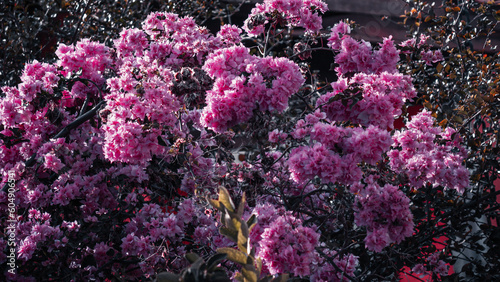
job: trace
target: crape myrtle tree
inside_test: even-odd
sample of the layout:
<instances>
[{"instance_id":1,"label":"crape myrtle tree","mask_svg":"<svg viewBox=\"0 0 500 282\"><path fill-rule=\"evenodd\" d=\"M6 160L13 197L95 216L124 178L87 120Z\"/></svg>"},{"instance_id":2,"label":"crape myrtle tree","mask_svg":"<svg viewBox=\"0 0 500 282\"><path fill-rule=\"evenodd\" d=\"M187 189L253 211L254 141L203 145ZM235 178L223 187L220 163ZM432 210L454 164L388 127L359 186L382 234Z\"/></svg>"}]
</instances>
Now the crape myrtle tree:
<instances>
[{"instance_id":1,"label":"crape myrtle tree","mask_svg":"<svg viewBox=\"0 0 500 282\"><path fill-rule=\"evenodd\" d=\"M224 25L215 36L191 18L165 12L151 13L139 27L122 30L111 46L88 39L58 46L55 63L31 62L24 67L20 85L2 87L0 138L3 182L15 181L15 192L6 184L0 193L2 214L1 254L2 274L8 279L23 281L50 280L151 280L159 273L158 280L239 280L280 279L323 281L397 280L402 267L413 269L406 274L416 277L425 273L444 280L449 273L447 263L454 260L450 247L437 251L432 242L437 235L455 236L453 222L439 213L452 213L471 185L465 163L468 152L457 129L437 123L432 111L425 110L408 119L403 129L394 129L394 119L405 114L405 104L419 98L409 75L399 72L398 64L409 44L398 45L386 37L377 46L350 37L351 25L341 21L326 34L321 34L321 16L328 8L320 0L267 1L254 7L243 26ZM336 82L325 83L308 64L316 49L329 50L334 54ZM11 272L7 263L8 237L13 231L5 227L15 218L16 270ZM429 58L419 58L433 66L445 59L435 50ZM237 161L232 154L245 150L246 155Z\"/></svg>"}]
</instances>

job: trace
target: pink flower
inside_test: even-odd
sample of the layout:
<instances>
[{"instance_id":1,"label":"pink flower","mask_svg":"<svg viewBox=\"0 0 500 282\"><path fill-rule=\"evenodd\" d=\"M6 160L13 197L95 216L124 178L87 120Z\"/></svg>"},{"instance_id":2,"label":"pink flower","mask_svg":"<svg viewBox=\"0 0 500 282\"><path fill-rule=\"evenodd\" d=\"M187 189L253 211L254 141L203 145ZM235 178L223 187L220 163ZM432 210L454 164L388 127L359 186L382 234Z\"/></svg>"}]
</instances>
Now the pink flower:
<instances>
[{"instance_id":1,"label":"pink flower","mask_svg":"<svg viewBox=\"0 0 500 282\"><path fill-rule=\"evenodd\" d=\"M427 271L426 270L423 264L419 264L415 265L412 269L412 272L416 273L417 275L422 274L423 274Z\"/></svg>"},{"instance_id":2,"label":"pink flower","mask_svg":"<svg viewBox=\"0 0 500 282\"><path fill-rule=\"evenodd\" d=\"M247 48L240 46L235 46L228 48L220 49L209 55L207 60L203 67L209 76L215 79L213 89L207 92L206 99L207 106L203 109L201 119L202 124L217 132L221 132L239 123L248 121L253 115L253 111L257 108L261 111L282 112L287 106L288 98L297 91L304 81L298 65L287 59L267 57L261 58L249 55Z\"/></svg>"},{"instance_id":3,"label":"pink flower","mask_svg":"<svg viewBox=\"0 0 500 282\"><path fill-rule=\"evenodd\" d=\"M220 38L223 43L228 47L239 44L241 40L241 36L239 35L243 32L242 31L241 29L234 25L223 25L220 30L217 34L217 37Z\"/></svg>"},{"instance_id":4,"label":"pink flower","mask_svg":"<svg viewBox=\"0 0 500 282\"><path fill-rule=\"evenodd\" d=\"M35 242L30 238L32 237L27 237L27 238L21 241L18 249L17 254L18 259L23 261L27 261L31 258L34 253L36 249L36 242Z\"/></svg>"},{"instance_id":5,"label":"pink flower","mask_svg":"<svg viewBox=\"0 0 500 282\"><path fill-rule=\"evenodd\" d=\"M265 0L263 4L257 4L256 7L252 9L251 13L244 23L244 30L248 32L250 35L255 36L264 32L264 25L268 23L277 24L278 22L283 25L283 21L287 25L293 27L301 27L305 28L307 32L314 33L318 32L322 26L322 21L320 14L326 12L328 8L325 2L318 0Z\"/></svg>"},{"instance_id":6,"label":"pink flower","mask_svg":"<svg viewBox=\"0 0 500 282\"><path fill-rule=\"evenodd\" d=\"M376 229L373 231L368 233L364 241L365 241L365 245L367 249L376 252L381 252L383 248L389 245L390 244L390 240L386 230L382 229Z\"/></svg>"},{"instance_id":7,"label":"pink flower","mask_svg":"<svg viewBox=\"0 0 500 282\"><path fill-rule=\"evenodd\" d=\"M355 223L360 226L365 226L367 229L367 235L365 239L365 244L368 249L379 253L385 247L392 243L399 243L407 237L411 236L413 232L413 216L410 210L410 200L406 195L395 186L387 184L383 187L379 187L376 183L371 183L356 196L355 215Z\"/></svg>"},{"instance_id":8,"label":"pink flower","mask_svg":"<svg viewBox=\"0 0 500 282\"><path fill-rule=\"evenodd\" d=\"M319 266L311 276L311 281L320 282L327 282L331 281L340 282L340 281L344 282L351 281L346 276L354 277L354 273L359 262L358 257L351 254L346 254L342 256L337 255L336 251L326 249L322 251L330 257L334 257L333 261L337 267L337 268L332 265L329 261L323 258L320 258L320 263L317 265Z\"/></svg>"},{"instance_id":9,"label":"pink flower","mask_svg":"<svg viewBox=\"0 0 500 282\"><path fill-rule=\"evenodd\" d=\"M328 46L333 49L336 50L341 48L341 44L342 40L341 39L343 35L350 34L351 30L350 26L346 23L342 21L338 22L340 23L335 24L331 30L330 36L328 39Z\"/></svg>"},{"instance_id":10,"label":"pink flower","mask_svg":"<svg viewBox=\"0 0 500 282\"><path fill-rule=\"evenodd\" d=\"M135 54L135 56L142 56L145 48L147 47L148 43L146 36L144 32L138 29L124 29L120 34L120 38L115 41L115 46L118 52L119 52L119 56L127 56L130 54Z\"/></svg>"},{"instance_id":11,"label":"pink flower","mask_svg":"<svg viewBox=\"0 0 500 282\"><path fill-rule=\"evenodd\" d=\"M64 167L64 165L58 157L53 153L48 153L44 155L44 161L45 159L44 166L44 167L51 170L55 172L57 172Z\"/></svg>"},{"instance_id":12,"label":"pink flower","mask_svg":"<svg viewBox=\"0 0 500 282\"><path fill-rule=\"evenodd\" d=\"M443 276L447 276L449 272L449 267L444 261L440 260L437 262L437 266L434 268L433 272L439 275Z\"/></svg>"},{"instance_id":13,"label":"pink flower","mask_svg":"<svg viewBox=\"0 0 500 282\"><path fill-rule=\"evenodd\" d=\"M448 189L454 189L461 193L469 184L469 172L462 164L466 156L466 151L464 147L457 142L452 142L448 141L444 144L437 144L437 136L444 136L445 140L451 138L450 133L454 131L450 129L444 131L440 128L434 126L434 119L429 111L424 111L413 117L407 125L408 130L402 130L395 133L393 137L394 143L393 148L399 147L402 149L394 149L388 152L391 168L397 172L406 173L409 177L410 183L413 187L417 188L428 182L435 186L441 185ZM458 148L457 152L452 148Z\"/></svg>"},{"instance_id":14,"label":"pink flower","mask_svg":"<svg viewBox=\"0 0 500 282\"><path fill-rule=\"evenodd\" d=\"M411 78L397 73L391 73L384 72L377 74L370 74L360 73L356 74L350 79L342 79L332 84L334 91L320 97L316 103L318 106L322 105L322 109L326 113L326 117L334 121L349 121L358 123L364 126L373 125L385 130L393 127L394 120L396 116L401 114L401 108L405 101L409 100L416 96L416 92L411 82ZM349 93L351 96L362 95L362 99L355 98L346 105L341 101L330 101L337 95L341 94L347 90L354 83L358 92Z\"/></svg>"},{"instance_id":15,"label":"pink flower","mask_svg":"<svg viewBox=\"0 0 500 282\"><path fill-rule=\"evenodd\" d=\"M429 50L427 51L422 51L420 55L421 55L421 58L426 64L427 65L431 66L433 64L431 63L436 63L444 60L444 58L440 50L434 50L436 51Z\"/></svg>"},{"instance_id":16,"label":"pink flower","mask_svg":"<svg viewBox=\"0 0 500 282\"><path fill-rule=\"evenodd\" d=\"M269 133L269 141L273 143L277 143L282 142L287 138L287 134L277 129L276 129Z\"/></svg>"},{"instance_id":17,"label":"pink flower","mask_svg":"<svg viewBox=\"0 0 500 282\"><path fill-rule=\"evenodd\" d=\"M262 234L259 243L259 250L257 256L261 258L269 273L273 275L278 273L291 272L300 276L305 276L310 274L310 267L312 262L315 261L315 253L314 248L318 242L319 238L319 234L314 231L310 228L304 227L300 225L300 221L290 216L280 216L267 227Z\"/></svg>"}]
</instances>

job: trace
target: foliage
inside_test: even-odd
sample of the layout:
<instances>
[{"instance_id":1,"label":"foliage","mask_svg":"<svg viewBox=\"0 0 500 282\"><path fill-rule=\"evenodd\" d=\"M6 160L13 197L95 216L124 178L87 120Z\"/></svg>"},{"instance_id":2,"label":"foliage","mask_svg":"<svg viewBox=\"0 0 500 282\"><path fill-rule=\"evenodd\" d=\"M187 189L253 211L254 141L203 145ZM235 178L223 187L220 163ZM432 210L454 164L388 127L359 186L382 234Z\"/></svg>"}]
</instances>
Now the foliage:
<instances>
[{"instance_id":1,"label":"foliage","mask_svg":"<svg viewBox=\"0 0 500 282\"><path fill-rule=\"evenodd\" d=\"M498 190L494 189L498 180L499 164L499 111L500 94L499 81L500 55L491 41L500 20L497 3L481 1L444 1L437 3L422 1L407 1L411 7L405 16L404 21L411 29L415 45L405 47L407 57L401 61L401 68L404 72L412 75L414 85L419 93L419 103L433 112L441 126L451 125L459 131L468 147L467 166L471 172L471 187L462 198L458 199L460 207L445 213L454 224L456 240L449 236L448 247L459 254L464 246L472 250L467 253L472 259L459 255L463 262L455 269L460 272L461 264L466 264L461 272L462 277L492 280L498 279L495 269L498 264L500 243L498 236L498 229L489 224L493 221L498 223L499 215ZM422 61L419 55L430 50L441 50L444 56L443 61L433 63ZM463 221L453 220L460 217ZM449 199L456 203L457 199Z\"/></svg>"},{"instance_id":2,"label":"foliage","mask_svg":"<svg viewBox=\"0 0 500 282\"><path fill-rule=\"evenodd\" d=\"M54 54L58 43L73 44L83 38L88 38L108 44L125 28L136 27L143 21L145 16L155 11L171 11L183 16L189 15L194 17L200 24L207 21L222 20L239 8L229 4L224 5L218 1L171 1L155 0L141 1L137 0L123 1L96 0L82 1L63 0L59 1L27 1L1 0L0 4L2 8L0 12L1 46L0 68L1 85L18 85L21 68L25 63L35 60L42 61L51 61L55 59Z\"/></svg>"},{"instance_id":3,"label":"foliage","mask_svg":"<svg viewBox=\"0 0 500 282\"><path fill-rule=\"evenodd\" d=\"M163 272L158 274L156 278L156 282L167 282L190 281L229 281L226 272L224 270L217 266L222 260L226 258L226 254L218 254L213 256L206 262L201 258L197 255L193 253L188 253L190 254L186 254L186 258L192 264L188 267L183 270L180 275L168 272Z\"/></svg>"}]
</instances>

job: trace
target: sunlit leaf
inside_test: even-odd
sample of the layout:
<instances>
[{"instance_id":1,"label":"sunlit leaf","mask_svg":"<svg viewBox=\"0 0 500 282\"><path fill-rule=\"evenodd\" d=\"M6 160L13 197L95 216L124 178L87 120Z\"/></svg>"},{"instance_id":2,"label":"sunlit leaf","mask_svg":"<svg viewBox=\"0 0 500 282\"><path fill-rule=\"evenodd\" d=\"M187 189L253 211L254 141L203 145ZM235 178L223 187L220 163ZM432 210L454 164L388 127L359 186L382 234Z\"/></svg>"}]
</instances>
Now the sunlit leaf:
<instances>
[{"instance_id":1,"label":"sunlit leaf","mask_svg":"<svg viewBox=\"0 0 500 282\"><path fill-rule=\"evenodd\" d=\"M229 193L225 187L220 186L219 189L219 202L224 205L227 210L231 212L234 212L235 208L234 204L229 194Z\"/></svg>"},{"instance_id":2,"label":"sunlit leaf","mask_svg":"<svg viewBox=\"0 0 500 282\"><path fill-rule=\"evenodd\" d=\"M217 249L217 252L222 254L226 254L228 260L232 261L241 265L245 265L247 261L247 256L242 252L241 251L226 247L221 248Z\"/></svg>"},{"instance_id":3,"label":"sunlit leaf","mask_svg":"<svg viewBox=\"0 0 500 282\"><path fill-rule=\"evenodd\" d=\"M253 282L257 282L258 280L257 274L256 274L254 266L244 265L241 270L244 277L245 277L245 281Z\"/></svg>"},{"instance_id":4,"label":"sunlit leaf","mask_svg":"<svg viewBox=\"0 0 500 282\"><path fill-rule=\"evenodd\" d=\"M227 228L225 227L220 227L219 231L220 233L228 238L234 242L238 242L238 233L236 230Z\"/></svg>"}]
</instances>

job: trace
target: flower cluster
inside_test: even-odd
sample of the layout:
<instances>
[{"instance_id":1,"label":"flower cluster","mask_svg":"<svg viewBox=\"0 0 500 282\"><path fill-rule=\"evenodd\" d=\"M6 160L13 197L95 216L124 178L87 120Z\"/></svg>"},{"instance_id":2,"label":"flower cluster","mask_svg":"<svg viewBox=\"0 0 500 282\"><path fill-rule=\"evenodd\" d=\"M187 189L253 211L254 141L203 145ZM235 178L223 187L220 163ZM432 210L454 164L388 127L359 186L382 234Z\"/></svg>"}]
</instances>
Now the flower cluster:
<instances>
[{"instance_id":1,"label":"flower cluster","mask_svg":"<svg viewBox=\"0 0 500 282\"><path fill-rule=\"evenodd\" d=\"M432 63L436 63L444 60L444 58L440 50L427 50L429 51L424 51L421 53L421 57L422 59L426 64L427 65L432 65Z\"/></svg>"},{"instance_id":2,"label":"flower cluster","mask_svg":"<svg viewBox=\"0 0 500 282\"><path fill-rule=\"evenodd\" d=\"M217 36L225 47L230 47L235 45L239 45L241 41L241 36L242 30L238 27L234 25L223 25L220 30L217 34Z\"/></svg>"},{"instance_id":3,"label":"flower cluster","mask_svg":"<svg viewBox=\"0 0 500 282\"><path fill-rule=\"evenodd\" d=\"M399 52L395 47L391 37L385 38L379 49L373 50L369 42L358 41L349 36L350 28L346 23L341 22L332 28L328 44L332 49L338 51L335 60L338 65L335 69L340 77L338 81L332 83L333 90L320 98L317 103L327 114L330 119L338 121L353 121L365 126L372 124L384 128L393 128L394 118L401 114L401 109L404 103L417 95L410 78L397 72L397 63L399 59Z\"/></svg>"},{"instance_id":4,"label":"flower cluster","mask_svg":"<svg viewBox=\"0 0 500 282\"><path fill-rule=\"evenodd\" d=\"M406 124L407 128L396 132L393 137L394 142L393 149L388 152L391 167L394 171L406 174L410 185L416 188L429 183L435 186L442 186L449 189L454 189L462 193L469 184L469 171L462 165L467 154L466 150L460 143L460 141L455 134L455 130L451 128L442 129L433 125L435 120L428 111L424 111L413 117L411 121ZM439 141L440 145L436 144Z\"/></svg>"},{"instance_id":5,"label":"flower cluster","mask_svg":"<svg viewBox=\"0 0 500 282\"><path fill-rule=\"evenodd\" d=\"M19 90L18 98L25 100L28 102L30 102L34 100L39 92L44 91L49 94L53 94L53 88L57 86L57 84L60 79L57 75L55 66L35 61L34 62L25 66L25 69L21 78L22 83L18 86Z\"/></svg>"},{"instance_id":6,"label":"flower cluster","mask_svg":"<svg viewBox=\"0 0 500 282\"><path fill-rule=\"evenodd\" d=\"M340 76L339 80L331 84L334 91L321 96L316 102L318 110L306 116L304 120L298 121L291 135L296 139L310 138L308 146L300 146L292 150L288 161L292 178L298 182L305 182L317 176L326 182L339 183L353 185L361 180L363 174L357 164L364 163L375 165L389 149L392 144L390 134L387 129L393 128L394 118L401 114L401 108L405 101L415 97L416 93L409 77L395 72L396 62L390 54L394 47L391 39L387 39L377 54L376 58L382 58L379 63L391 68L393 72L383 71L361 67L355 67L349 71L360 72L350 77L342 77L342 69L336 68ZM355 41L351 37L338 35L349 32L349 27L342 23L333 28L332 35L329 41L330 47L341 46L347 41ZM342 51L349 57L356 57L354 49L345 49ZM357 123L359 127L342 127L343 122Z\"/></svg>"},{"instance_id":7,"label":"flower cluster","mask_svg":"<svg viewBox=\"0 0 500 282\"><path fill-rule=\"evenodd\" d=\"M257 255L263 259L263 271L273 274L286 273L292 273L301 277L311 275L311 281L344 281L348 281L345 275L352 276L358 264L358 257L351 254L346 254L340 258L335 250L323 250L321 255L315 250L319 245L319 234L311 228L302 226L302 220L292 216L290 212L286 212L281 208L276 208L272 205L267 203L257 205L254 209L252 213L258 216L259 221L250 234L250 241L257 246ZM332 257L336 267L332 266L324 256Z\"/></svg>"},{"instance_id":8,"label":"flower cluster","mask_svg":"<svg viewBox=\"0 0 500 282\"><path fill-rule=\"evenodd\" d=\"M332 84L334 91L326 94L318 99L317 105L321 106L331 120L340 121L352 121L360 124L364 126L373 125L386 129L392 129L395 117L400 115L403 104L416 96L416 92L411 82L411 77L396 73L390 73L384 72L379 74L369 74L359 73L350 79L342 78ZM346 104L345 99L350 99Z\"/></svg>"},{"instance_id":9,"label":"flower cluster","mask_svg":"<svg viewBox=\"0 0 500 282\"><path fill-rule=\"evenodd\" d=\"M316 260L317 253L314 251L319 241L319 234L310 227L304 227L301 220L282 210L275 209L271 204L261 206L257 206L253 213L257 215L263 222L259 222L256 229L252 230L251 239L258 246L257 251L257 256L263 260L264 271L268 271L270 274L287 273L291 273L303 277L311 274L313 265Z\"/></svg>"},{"instance_id":10,"label":"flower cluster","mask_svg":"<svg viewBox=\"0 0 500 282\"><path fill-rule=\"evenodd\" d=\"M266 0L261 4L256 4L255 8L252 9L251 13L244 23L244 29L251 35L256 36L263 33L267 24L276 25L294 27L303 27L307 32L316 33L322 28L322 19L320 15L328 10L327 4L321 0Z\"/></svg>"},{"instance_id":11,"label":"flower cluster","mask_svg":"<svg viewBox=\"0 0 500 282\"><path fill-rule=\"evenodd\" d=\"M225 46L234 44L238 41L239 31L235 26L228 26L221 30L218 37L214 37L204 29L197 26L192 18L182 18L170 13L152 13L143 24L144 31L137 29L124 30L115 42L119 62L117 68L119 75L108 80L110 91L106 96L106 122L103 128L105 135L104 152L108 160L135 164L148 162L154 155L164 155L168 149L157 142L159 138L169 139L169 134L180 135L171 130L175 125L182 102L177 96L182 96L189 101L194 95L198 101L204 98L202 93L210 86L210 82L200 68L194 67L201 63L209 52Z\"/></svg>"},{"instance_id":12,"label":"flower cluster","mask_svg":"<svg viewBox=\"0 0 500 282\"><path fill-rule=\"evenodd\" d=\"M363 40L358 41L348 35L350 32L350 28L346 23L342 22L333 27L328 42L328 46L339 52L335 57L335 61L339 66L335 69L339 75L345 75L356 72L368 73L379 73L386 72L393 73L397 72L396 64L399 60L399 52L394 45L391 37L385 38L381 44L379 49L374 50L369 42Z\"/></svg>"},{"instance_id":13,"label":"flower cluster","mask_svg":"<svg viewBox=\"0 0 500 282\"><path fill-rule=\"evenodd\" d=\"M56 104L66 98L54 94L54 88L58 87L59 82L61 75L57 70L56 66L37 62L36 61L26 65L21 79L22 83L16 87L3 87L2 90L6 96L0 100L0 110L2 130L2 134L18 142L1 143L4 153L1 155L6 166L1 168L3 176L11 168L19 162L19 158L27 159L38 150L42 143L58 130L59 126L67 124L67 119L75 116L69 111L62 111L56 108ZM87 76L91 72L87 66ZM79 44L82 49L86 44ZM79 88L76 84L72 88Z\"/></svg>"},{"instance_id":14,"label":"flower cluster","mask_svg":"<svg viewBox=\"0 0 500 282\"><path fill-rule=\"evenodd\" d=\"M237 35L238 31L234 26L229 26L223 29L220 34L216 37L209 33L207 29L196 24L193 18L189 17L180 18L177 14L162 12L157 12L149 15L143 23L142 27L143 31L138 30L140 36L131 40L123 41L124 35L118 42L117 50L120 52L125 51L124 56L132 58L129 54L129 49L133 50L139 57L143 57L143 51L145 56L144 60L137 60L145 64L156 63L161 66L166 65L172 68L179 68L183 66L192 66L201 65L208 54L226 44L230 45L238 39ZM148 35L151 40L148 48L144 36ZM229 39L233 39L222 42L222 39Z\"/></svg>"},{"instance_id":15,"label":"flower cluster","mask_svg":"<svg viewBox=\"0 0 500 282\"><path fill-rule=\"evenodd\" d=\"M61 74L66 76L81 73L78 78L90 81L96 84L94 85L79 81L75 83L70 92L69 95L72 99L85 99L87 95L97 96L100 95L99 91L97 87L101 88L106 82L105 78L106 72L111 66L112 60L110 53L110 49L103 44L102 43L94 42L88 39L84 39L72 45L59 44L56 53L59 59L56 63L57 66L62 69Z\"/></svg>"},{"instance_id":16,"label":"flower cluster","mask_svg":"<svg viewBox=\"0 0 500 282\"><path fill-rule=\"evenodd\" d=\"M194 199L187 198L181 202L174 208L168 211L156 204L146 204L131 221L125 225L125 232L126 236L122 238L122 242L120 246L121 251L124 257L137 257L142 261L141 270L149 275L153 275L157 265L161 265L183 256L186 252L185 248L178 248L175 253L168 252L168 246L180 244L188 235L185 230L193 228L195 230L190 234L195 244L203 245L209 243L213 235L218 234L214 219L211 216L201 212L202 207L198 205ZM133 194L128 195L132 195L129 200L133 201ZM161 256L155 255L161 252ZM102 258L95 258L102 261Z\"/></svg>"},{"instance_id":17,"label":"flower cluster","mask_svg":"<svg viewBox=\"0 0 500 282\"><path fill-rule=\"evenodd\" d=\"M449 266L444 261L440 259L440 254L441 253L437 252L430 255L425 259L427 263L423 264L421 263L416 265L412 268L412 272L416 274L421 276L426 274L430 271L438 275L443 276L447 276L449 273Z\"/></svg>"},{"instance_id":18,"label":"flower cluster","mask_svg":"<svg viewBox=\"0 0 500 282\"><path fill-rule=\"evenodd\" d=\"M388 150L392 143L390 134L385 130L372 125L366 128L359 127L353 128L347 128L322 122L318 122L313 125L302 129L310 132L311 139L315 141L313 146L302 146L293 149L288 160L292 177L297 182L302 183L318 176L326 182L338 182L346 184L353 184L357 182L361 179L362 173L357 164L362 162L370 164L374 164L382 158L382 154Z\"/></svg>"},{"instance_id":19,"label":"flower cluster","mask_svg":"<svg viewBox=\"0 0 500 282\"><path fill-rule=\"evenodd\" d=\"M329 256L334 257L333 261L336 266L335 267L329 262L321 258L319 265L321 265L311 277L311 281L320 282L330 282L328 281L338 282L351 281L347 276L354 277L354 273L359 262L358 257L351 254L346 254L342 256L338 255L338 253L332 250L326 252ZM339 268L342 271L338 271Z\"/></svg>"},{"instance_id":20,"label":"flower cluster","mask_svg":"<svg viewBox=\"0 0 500 282\"><path fill-rule=\"evenodd\" d=\"M355 223L360 226L367 227L367 235L365 239L366 248L372 251L379 252L385 247L393 243L399 243L406 238L413 234L413 216L410 210L410 199L401 191L395 186L388 184L382 187L374 183L369 183L367 187L358 194L356 198L355 212Z\"/></svg>"},{"instance_id":21,"label":"flower cluster","mask_svg":"<svg viewBox=\"0 0 500 282\"><path fill-rule=\"evenodd\" d=\"M238 41L239 29L229 25L216 37L195 25L192 18L181 19L176 15L166 13L152 14L145 24L145 30L131 29L123 31L112 49L86 39L71 45L60 44L56 53L60 59L54 64L31 63L26 65L21 84L16 87L2 87L5 96L0 101L1 126L0 161L4 164L0 171L6 183L8 171L15 170L17 209L34 213L32 218L20 218L18 225L19 246L17 255L24 265L40 274L42 265L61 275L70 269L75 280L105 279L99 268L111 266L110 261L124 261L112 267L115 274L125 277L148 277L167 264L176 270L186 266L181 258L188 248L181 240L187 237L202 238L207 234L216 234L215 219L204 214L204 207L164 197L165 193L183 193L179 187L182 182L202 183L208 189L213 177L214 163L200 147L210 145L210 138L199 124L199 110L192 111L183 105L186 96L206 91L211 85L211 80L201 68L201 62L208 53L218 48L231 46ZM186 81L198 83L195 87L183 87L183 76L186 72L190 74ZM165 165L154 168L148 166L158 155ZM184 170L178 167L178 155L185 155ZM163 187L160 196L157 190L164 183L176 183L176 187ZM212 245L211 240L193 241L196 245ZM41 254L59 253L59 260ZM168 203L175 207L168 211L161 207ZM194 138L190 130L197 130L201 136ZM127 260L139 261L136 269ZM163 251L169 243L171 252ZM195 189L185 188L190 194ZM2 211L7 202L2 200ZM194 103L201 103L203 96ZM23 271L18 277L28 274Z\"/></svg>"},{"instance_id":22,"label":"flower cluster","mask_svg":"<svg viewBox=\"0 0 500 282\"><path fill-rule=\"evenodd\" d=\"M171 81L163 82L161 78L148 76L142 85L134 78L131 72L133 68L126 68L122 70L122 77L110 79L109 84L111 91L105 98L108 102L104 110L107 114L103 130L105 134L104 152L107 160L123 162L134 164L150 161L153 155L160 155L166 152L165 147L158 144L158 138L166 128L173 127L176 120L175 113L179 108L180 104L170 91ZM159 70L162 78L171 76L170 70Z\"/></svg>"},{"instance_id":23,"label":"flower cluster","mask_svg":"<svg viewBox=\"0 0 500 282\"><path fill-rule=\"evenodd\" d=\"M62 229L66 229L69 231L73 230L77 231L78 226L73 223L69 226L66 222L60 226L53 227L50 223L51 219L51 215L47 213L41 213L35 209L31 209L29 215L29 220L20 225L18 231L19 241L18 258L23 261L27 261L31 259L36 249L38 244L48 244L50 248L56 249L68 242L68 238L64 236Z\"/></svg>"},{"instance_id":24,"label":"flower cluster","mask_svg":"<svg viewBox=\"0 0 500 282\"><path fill-rule=\"evenodd\" d=\"M417 40L415 38L409 39L399 44L399 46L403 48L403 53L408 54L412 52L418 53L420 58L427 66L431 66L433 64L444 60L441 50L431 50L430 46L427 42L430 38L421 33L417 44Z\"/></svg>"},{"instance_id":25,"label":"flower cluster","mask_svg":"<svg viewBox=\"0 0 500 282\"><path fill-rule=\"evenodd\" d=\"M262 238L259 243L260 250L257 255L264 260L266 266L271 274L291 272L299 276L305 276L311 273L310 265L313 261L314 255L314 248L318 242L320 236L313 229L306 227L300 226L300 221L292 217L286 217L280 216L261 234Z\"/></svg>"},{"instance_id":26,"label":"flower cluster","mask_svg":"<svg viewBox=\"0 0 500 282\"><path fill-rule=\"evenodd\" d=\"M258 109L262 112L283 111L288 105L288 98L297 91L304 81L299 68L296 64L285 58L266 57L262 58L250 55L247 48L240 46L236 46L217 50L208 56L203 68L215 81L212 89L208 91L206 100L207 106L203 109L202 118L202 124L216 131L221 132L239 123L248 121L253 115L253 111Z\"/></svg>"}]
</instances>

